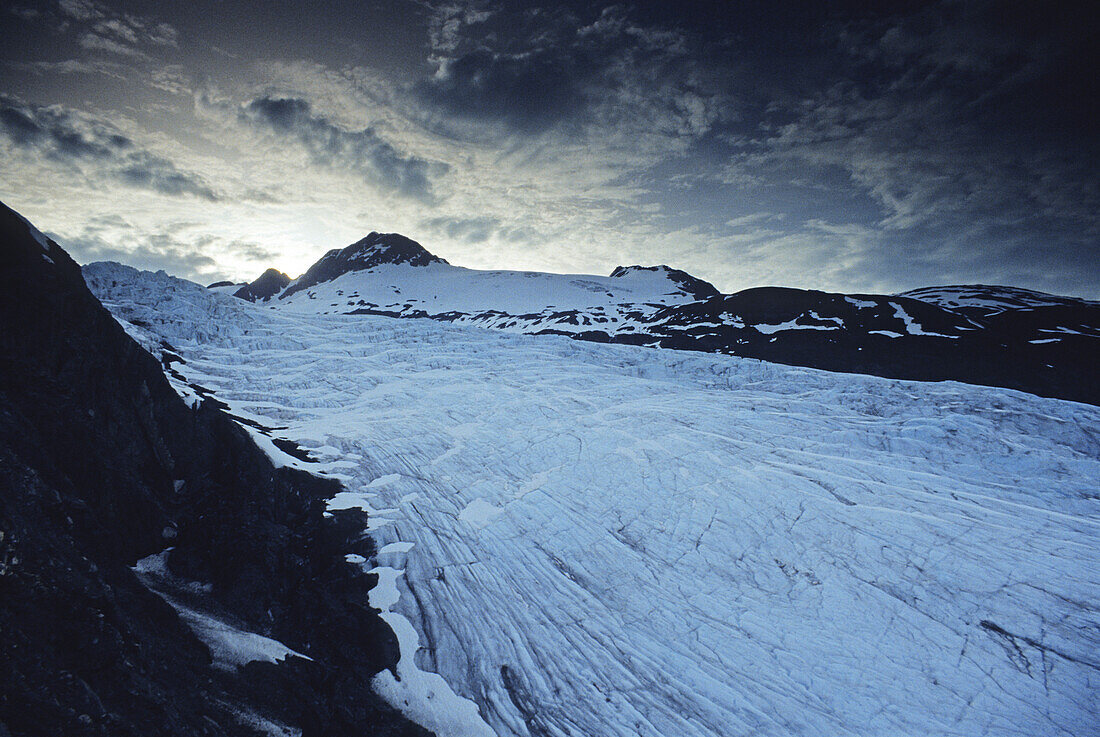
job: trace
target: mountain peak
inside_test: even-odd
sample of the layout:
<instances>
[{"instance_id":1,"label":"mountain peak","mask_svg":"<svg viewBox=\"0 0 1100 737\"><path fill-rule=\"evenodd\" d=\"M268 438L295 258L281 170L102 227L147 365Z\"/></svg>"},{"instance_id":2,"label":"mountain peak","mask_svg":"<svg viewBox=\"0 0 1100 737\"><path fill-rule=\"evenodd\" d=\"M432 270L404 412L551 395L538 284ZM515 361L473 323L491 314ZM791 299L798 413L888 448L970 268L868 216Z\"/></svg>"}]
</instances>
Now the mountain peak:
<instances>
[{"instance_id":1,"label":"mountain peak","mask_svg":"<svg viewBox=\"0 0 1100 737\"><path fill-rule=\"evenodd\" d=\"M683 291L699 300L707 299L721 294L712 284L689 274L681 270L672 268L663 264L654 266L642 266L638 265L624 266L617 266L610 274L610 278L619 278L640 272L655 272L663 274Z\"/></svg>"},{"instance_id":2,"label":"mountain peak","mask_svg":"<svg viewBox=\"0 0 1100 737\"><path fill-rule=\"evenodd\" d=\"M398 233L381 233L373 231L362 239L337 252L335 258L357 266L356 270L369 268L386 263L398 264L407 263L413 266L423 266L433 263L448 263L432 254L417 242Z\"/></svg>"},{"instance_id":3,"label":"mountain peak","mask_svg":"<svg viewBox=\"0 0 1100 737\"><path fill-rule=\"evenodd\" d=\"M279 295L280 299L323 282L330 281L346 273L365 270L386 264L405 264L416 267L438 263L445 264L449 262L432 254L414 240L397 233L381 233L372 231L364 238L342 249L335 249L327 253L302 276Z\"/></svg>"},{"instance_id":4,"label":"mountain peak","mask_svg":"<svg viewBox=\"0 0 1100 737\"><path fill-rule=\"evenodd\" d=\"M237 297L251 302L266 301L284 289L291 281L290 277L274 268L269 268L262 275L252 282L242 287L233 294Z\"/></svg>"}]
</instances>

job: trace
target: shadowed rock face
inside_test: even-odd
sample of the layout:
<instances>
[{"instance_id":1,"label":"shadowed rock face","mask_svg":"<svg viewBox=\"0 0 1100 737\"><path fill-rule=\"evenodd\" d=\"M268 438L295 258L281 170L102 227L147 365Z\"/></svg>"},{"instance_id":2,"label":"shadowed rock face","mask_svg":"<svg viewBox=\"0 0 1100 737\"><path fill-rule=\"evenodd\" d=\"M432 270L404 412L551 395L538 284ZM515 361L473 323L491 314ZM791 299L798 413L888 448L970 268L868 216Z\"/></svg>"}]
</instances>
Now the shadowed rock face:
<instances>
[{"instance_id":1,"label":"shadowed rock face","mask_svg":"<svg viewBox=\"0 0 1100 737\"><path fill-rule=\"evenodd\" d=\"M1100 386L1095 380L1095 365L1100 356L1100 303L1056 298L1038 305L994 310L975 308L948 308L937 303L904 296L838 294L768 286L657 310L634 334L582 333L574 337L599 341L658 345L664 348L718 352L828 370L916 380L951 380L1016 389L1044 396L1100 404Z\"/></svg>"},{"instance_id":2,"label":"shadowed rock face","mask_svg":"<svg viewBox=\"0 0 1100 737\"><path fill-rule=\"evenodd\" d=\"M1079 308L1097 304L1083 299L1053 295L1022 288L979 284L919 288L898 294L899 297L908 297L956 311L970 316L987 317L1010 310L1028 310L1036 308L1058 306Z\"/></svg>"},{"instance_id":3,"label":"shadowed rock face","mask_svg":"<svg viewBox=\"0 0 1100 737\"><path fill-rule=\"evenodd\" d=\"M373 232L361 240L344 248L330 251L317 262L301 277L279 295L280 299L323 282L331 281L345 273L369 269L384 264L407 264L413 266L425 266L435 263L447 263L444 259L434 256L418 243L402 235L393 233L386 234Z\"/></svg>"},{"instance_id":4,"label":"shadowed rock face","mask_svg":"<svg viewBox=\"0 0 1100 737\"><path fill-rule=\"evenodd\" d=\"M381 703L367 687L374 672L394 665L397 649L391 632L367 603L371 578L343 560L347 552L372 553L361 512L324 517L325 499L340 490L337 483L273 465L238 426L211 405L190 408L172 391L157 361L131 340L85 287L78 267L59 246L41 237L10 209L0 205L0 629L0 735L252 735L269 733L257 727L256 717L303 730L304 734L426 734ZM313 660L292 657L281 663L254 662L230 671L212 667L211 654L167 602L143 584L130 568L138 559L169 549L167 571L191 595L188 606L212 613L240 629L276 639Z\"/></svg>"},{"instance_id":5,"label":"shadowed rock face","mask_svg":"<svg viewBox=\"0 0 1100 737\"><path fill-rule=\"evenodd\" d=\"M280 292L291 282L290 277L274 268L269 268L258 278L235 292L234 296L251 302L266 301Z\"/></svg>"}]
</instances>

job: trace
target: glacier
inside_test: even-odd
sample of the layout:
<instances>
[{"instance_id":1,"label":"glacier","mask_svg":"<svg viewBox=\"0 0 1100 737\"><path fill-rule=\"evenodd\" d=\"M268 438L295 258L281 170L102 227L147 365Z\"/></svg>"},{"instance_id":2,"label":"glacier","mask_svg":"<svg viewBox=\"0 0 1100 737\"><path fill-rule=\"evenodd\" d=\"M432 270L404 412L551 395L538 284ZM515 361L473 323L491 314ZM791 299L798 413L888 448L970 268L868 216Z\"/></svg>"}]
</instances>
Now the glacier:
<instances>
[{"instance_id":1,"label":"glacier","mask_svg":"<svg viewBox=\"0 0 1100 737\"><path fill-rule=\"evenodd\" d=\"M250 304L174 278L109 263L84 268L90 288L141 343L170 364L175 387L187 397L210 396L225 404L278 462L340 479L347 490L329 505L367 508L380 553L362 565L379 572L378 602L401 637L405 680L428 685L411 704L393 676L379 675L382 694L440 734L565 735L1096 735L1100 697L1100 407L951 382L921 383L782 366L749 359L515 334L419 319L314 314ZM287 454L274 440L292 441L309 454Z\"/></svg>"}]
</instances>

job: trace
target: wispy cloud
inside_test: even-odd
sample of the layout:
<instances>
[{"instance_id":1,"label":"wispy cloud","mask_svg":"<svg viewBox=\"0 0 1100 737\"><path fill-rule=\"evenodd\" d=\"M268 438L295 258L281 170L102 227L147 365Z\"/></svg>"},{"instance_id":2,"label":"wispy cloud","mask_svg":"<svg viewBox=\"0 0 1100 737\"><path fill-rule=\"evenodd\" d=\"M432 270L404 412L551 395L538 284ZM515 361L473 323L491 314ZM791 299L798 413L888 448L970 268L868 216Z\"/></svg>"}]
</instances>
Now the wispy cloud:
<instances>
[{"instance_id":1,"label":"wispy cloud","mask_svg":"<svg viewBox=\"0 0 1100 737\"><path fill-rule=\"evenodd\" d=\"M436 217L423 220L421 225L433 234L444 235L451 239L460 240L473 244L485 242L495 233L499 232L501 228L500 220L490 217L467 218Z\"/></svg>"},{"instance_id":2,"label":"wispy cloud","mask_svg":"<svg viewBox=\"0 0 1100 737\"><path fill-rule=\"evenodd\" d=\"M98 3L91 0L59 0L58 5L62 13L72 19L80 21L86 21L95 19L105 17L107 13L106 9Z\"/></svg>"},{"instance_id":3,"label":"wispy cloud","mask_svg":"<svg viewBox=\"0 0 1100 737\"><path fill-rule=\"evenodd\" d=\"M201 283L208 283L225 275L221 260L225 254L232 254L259 262L271 262L277 255L253 243L242 241L224 241L208 237L182 239L169 232L142 232L126 225L108 224L93 219L85 229L70 236L51 234L81 264L99 261L115 261L146 270L164 270L174 275ZM123 238L119 239L119 233L126 233Z\"/></svg>"},{"instance_id":4,"label":"wispy cloud","mask_svg":"<svg viewBox=\"0 0 1100 737\"><path fill-rule=\"evenodd\" d=\"M208 19L173 10L172 25L96 0L65 0L36 14L4 14L8 24L57 47L58 54L0 65L8 82L0 116L6 192L23 193L45 213L49 182L64 182L71 235L77 216L115 207L134 219L135 247L184 210L205 221L190 231L196 240L220 233L222 242L264 242L288 273L307 266L323 251L374 230L403 231L454 263L478 267L603 272L623 263L670 263L730 289L770 283L844 290L899 290L934 281L1005 281L1047 290L1099 294L1093 264L1100 258L1100 196L1095 104L1099 77L1085 73L1096 53L1089 29L1064 11L984 0L893 5L868 13L826 2L805 13L780 13L765 4L602 4L452 0L382 0L361 17L318 6L303 33L271 33L239 18L210 38ZM210 244L202 254L231 265L234 277L258 265L240 249L220 258ZM365 16L394 24L392 34L362 25ZM64 101L64 106L31 107L23 99Z\"/></svg>"},{"instance_id":5,"label":"wispy cloud","mask_svg":"<svg viewBox=\"0 0 1100 737\"><path fill-rule=\"evenodd\" d=\"M179 31L170 24L149 17L117 12L106 4L90 0L61 0L58 7L62 18L61 29L68 30L74 23L79 32L78 43L83 49L94 52L101 52L135 59L148 60L152 58L148 52L158 47L178 47Z\"/></svg>"},{"instance_id":6,"label":"wispy cloud","mask_svg":"<svg viewBox=\"0 0 1100 737\"><path fill-rule=\"evenodd\" d=\"M321 115L315 114L310 103L302 98L263 96L252 100L241 108L239 116L242 121L294 140L306 149L315 163L330 168L340 168L356 172L372 184L421 201L430 202L434 199L432 178L446 173L448 165L401 152L369 126L358 130L344 128Z\"/></svg>"},{"instance_id":7,"label":"wispy cloud","mask_svg":"<svg viewBox=\"0 0 1100 737\"><path fill-rule=\"evenodd\" d=\"M82 48L87 50L104 52L139 59L149 59L150 57L130 43L93 32L86 32L79 38L79 43Z\"/></svg>"},{"instance_id":8,"label":"wispy cloud","mask_svg":"<svg viewBox=\"0 0 1100 737\"><path fill-rule=\"evenodd\" d=\"M536 134L556 129L575 134L634 136L635 146L658 141L667 151L682 148L680 141L705 134L715 123L734 114L731 98L724 92L721 76L690 53L691 37L682 31L639 26L619 7L613 6L584 19L566 10L551 8L486 9L479 6L446 6L436 10L432 34L434 74L415 85L414 92L422 103L447 115L483 124L498 123L519 134Z\"/></svg>"},{"instance_id":9,"label":"wispy cloud","mask_svg":"<svg viewBox=\"0 0 1100 737\"><path fill-rule=\"evenodd\" d=\"M90 75L101 75L119 80L126 80L128 67L115 61L111 61L103 59L87 60L81 59L70 59L61 61L34 61L30 62L8 61L3 63L9 67L42 76L83 74Z\"/></svg>"},{"instance_id":10,"label":"wispy cloud","mask_svg":"<svg viewBox=\"0 0 1100 737\"><path fill-rule=\"evenodd\" d=\"M132 139L102 121L95 121L56 106L44 107L28 105L12 98L0 95L0 131L12 147L29 155L42 157L84 171L88 175L111 179L131 187L148 189L169 196L191 196L216 201L217 195L201 176L181 170L169 159L137 146Z\"/></svg>"},{"instance_id":11,"label":"wispy cloud","mask_svg":"<svg viewBox=\"0 0 1100 737\"><path fill-rule=\"evenodd\" d=\"M180 277L203 283L224 277L226 273L224 263L225 257L258 264L270 263L279 257L276 252L248 239L228 239L195 231L197 223L177 220L153 228L115 214L96 214L85 219L76 227L60 232L49 232L50 236L68 250L75 260L83 264L99 261L116 261L142 269L167 271Z\"/></svg>"},{"instance_id":12,"label":"wispy cloud","mask_svg":"<svg viewBox=\"0 0 1100 737\"><path fill-rule=\"evenodd\" d=\"M42 14L40 10L32 7L14 5L7 8L7 12L14 16L26 21L30 21L38 19Z\"/></svg>"}]
</instances>

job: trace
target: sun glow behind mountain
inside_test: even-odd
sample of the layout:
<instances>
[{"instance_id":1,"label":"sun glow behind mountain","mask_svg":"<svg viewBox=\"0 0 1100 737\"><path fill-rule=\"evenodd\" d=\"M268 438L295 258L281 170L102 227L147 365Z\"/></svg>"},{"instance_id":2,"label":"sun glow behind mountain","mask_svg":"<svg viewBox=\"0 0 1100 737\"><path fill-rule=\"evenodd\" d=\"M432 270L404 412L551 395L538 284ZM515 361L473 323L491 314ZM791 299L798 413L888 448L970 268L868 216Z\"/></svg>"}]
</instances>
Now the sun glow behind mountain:
<instances>
[{"instance_id":1,"label":"sun glow behind mountain","mask_svg":"<svg viewBox=\"0 0 1100 737\"><path fill-rule=\"evenodd\" d=\"M154 4L137 0L11 3L0 15L0 197L42 223L82 262L116 259L202 281L249 279L272 264L295 277L325 252L375 230L406 233L450 261L471 267L606 274L616 265L666 263L709 280L725 292L765 285L888 293L930 284L995 283L1089 297L1100 296L1096 273L1100 209L1096 128L1096 51L1089 23L1064 8L990 2L937 3L867 10L865 4L819 4L800 13L779 12L769 3L411 2L334 2L314 7L275 3L258 15L251 3Z\"/></svg>"}]
</instances>

